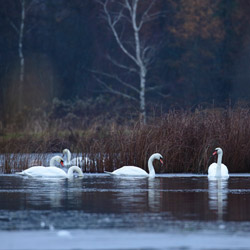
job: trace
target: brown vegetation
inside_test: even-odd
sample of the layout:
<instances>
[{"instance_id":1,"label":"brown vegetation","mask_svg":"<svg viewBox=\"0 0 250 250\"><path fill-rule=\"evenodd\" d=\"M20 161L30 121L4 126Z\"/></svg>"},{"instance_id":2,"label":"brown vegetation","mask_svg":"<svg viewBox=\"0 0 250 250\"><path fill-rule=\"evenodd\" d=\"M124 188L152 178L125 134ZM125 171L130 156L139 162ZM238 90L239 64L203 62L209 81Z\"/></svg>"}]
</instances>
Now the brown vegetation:
<instances>
[{"instance_id":1,"label":"brown vegetation","mask_svg":"<svg viewBox=\"0 0 250 250\"><path fill-rule=\"evenodd\" d=\"M103 172L104 170L111 171L123 165L135 165L142 166L147 170L147 160L152 153L159 152L164 156L165 162L162 167L156 162L156 172L161 173L206 173L208 166L212 161L211 155L215 147L220 147L224 150L223 161L228 167L230 172L250 172L250 110L246 108L227 109L198 109L194 112L188 111L172 110L164 116L154 119L144 126L140 126L139 123L133 126L129 125L120 125L113 123L103 125L95 123L84 129L55 130L52 132L45 131L39 135L35 134L23 135L19 137L1 137L0 142L0 148L5 157L3 172L10 173L28 167L26 158L22 158L21 162L16 162L8 156L10 152L23 153L31 153L62 152L62 149L68 147L74 152L86 154L97 163L83 168L84 172Z\"/></svg>"}]
</instances>

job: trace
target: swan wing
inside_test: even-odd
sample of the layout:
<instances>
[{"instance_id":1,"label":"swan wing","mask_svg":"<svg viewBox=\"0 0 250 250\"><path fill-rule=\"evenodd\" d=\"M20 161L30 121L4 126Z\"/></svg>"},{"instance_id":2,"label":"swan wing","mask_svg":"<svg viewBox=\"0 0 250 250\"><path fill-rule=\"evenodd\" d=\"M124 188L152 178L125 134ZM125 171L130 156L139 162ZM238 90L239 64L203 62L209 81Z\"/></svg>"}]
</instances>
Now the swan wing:
<instances>
[{"instance_id":1,"label":"swan wing","mask_svg":"<svg viewBox=\"0 0 250 250\"><path fill-rule=\"evenodd\" d=\"M225 177L229 176L229 172L227 166L223 164L221 164L221 172L222 176L226 176Z\"/></svg>"},{"instance_id":2,"label":"swan wing","mask_svg":"<svg viewBox=\"0 0 250 250\"><path fill-rule=\"evenodd\" d=\"M124 166L110 173L113 175L117 175L130 176L148 176L148 173L144 170L138 167L134 166Z\"/></svg>"},{"instance_id":3,"label":"swan wing","mask_svg":"<svg viewBox=\"0 0 250 250\"><path fill-rule=\"evenodd\" d=\"M20 174L30 176L35 176L45 172L45 167L41 166L34 166L32 167L31 167L21 172Z\"/></svg>"},{"instance_id":4,"label":"swan wing","mask_svg":"<svg viewBox=\"0 0 250 250\"><path fill-rule=\"evenodd\" d=\"M217 173L216 174L217 167L217 163L213 163L209 166L208 171L208 177L216 177ZM222 164L221 164L221 177L229 177L228 167L227 169L226 165Z\"/></svg>"},{"instance_id":5,"label":"swan wing","mask_svg":"<svg viewBox=\"0 0 250 250\"><path fill-rule=\"evenodd\" d=\"M49 177L49 176L54 177L67 177L67 173L63 170L57 167L56 167L50 166L52 167L46 167L46 171L47 170L45 174L46 175Z\"/></svg>"},{"instance_id":6,"label":"swan wing","mask_svg":"<svg viewBox=\"0 0 250 250\"><path fill-rule=\"evenodd\" d=\"M208 176L215 176L216 175L217 163L213 163L209 166L208 171Z\"/></svg>"},{"instance_id":7,"label":"swan wing","mask_svg":"<svg viewBox=\"0 0 250 250\"><path fill-rule=\"evenodd\" d=\"M36 177L67 177L67 175L63 170L56 167L50 167L38 166L34 166L30 168L21 172L22 175L24 175Z\"/></svg>"}]
</instances>

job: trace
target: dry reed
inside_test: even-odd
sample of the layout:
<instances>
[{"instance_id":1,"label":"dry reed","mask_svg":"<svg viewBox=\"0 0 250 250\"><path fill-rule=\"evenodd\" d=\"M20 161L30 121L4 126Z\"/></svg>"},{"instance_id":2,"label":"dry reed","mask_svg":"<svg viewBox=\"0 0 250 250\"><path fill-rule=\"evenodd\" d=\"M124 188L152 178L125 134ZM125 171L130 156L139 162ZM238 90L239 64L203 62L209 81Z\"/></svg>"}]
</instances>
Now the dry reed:
<instances>
[{"instance_id":1,"label":"dry reed","mask_svg":"<svg viewBox=\"0 0 250 250\"><path fill-rule=\"evenodd\" d=\"M147 171L147 161L152 153L159 152L164 156L165 163L162 167L159 163L155 163L156 172L169 173L206 173L208 166L212 161L210 157L215 147L220 147L224 150L223 161L228 167L230 172L250 172L250 110L246 108L227 109L215 109L197 110L194 112L188 111L172 110L162 117L149 121L148 125L142 126L138 123L133 126L112 124L102 126L97 124L93 125L83 131L71 129L69 133L64 133L64 135L55 134L45 135L37 139L32 136L17 140L18 139L7 140L3 153L5 153L13 147L12 152L61 152L63 148L68 147L73 151L89 157L93 161L83 168L83 172L96 172L111 171L118 168L123 165L137 165L142 167ZM4 172L14 172L11 169L17 170L17 165L11 164L6 157L4 165ZM23 163L26 167L28 163L23 162Z\"/></svg>"}]
</instances>

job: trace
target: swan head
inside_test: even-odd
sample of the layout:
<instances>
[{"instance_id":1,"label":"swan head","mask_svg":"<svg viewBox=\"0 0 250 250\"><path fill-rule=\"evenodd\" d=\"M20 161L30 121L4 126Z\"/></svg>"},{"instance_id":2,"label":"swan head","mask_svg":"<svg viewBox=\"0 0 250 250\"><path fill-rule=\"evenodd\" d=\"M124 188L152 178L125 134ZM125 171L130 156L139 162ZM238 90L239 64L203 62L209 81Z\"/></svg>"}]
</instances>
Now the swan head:
<instances>
[{"instance_id":1,"label":"swan head","mask_svg":"<svg viewBox=\"0 0 250 250\"><path fill-rule=\"evenodd\" d=\"M223 154L223 150L220 148L219 147L215 148L215 151L213 153L213 155L222 155Z\"/></svg>"},{"instance_id":2,"label":"swan head","mask_svg":"<svg viewBox=\"0 0 250 250\"><path fill-rule=\"evenodd\" d=\"M163 156L161 154L157 153L156 153L152 155L153 157L153 161L155 159L160 161L162 165L163 163Z\"/></svg>"},{"instance_id":3,"label":"swan head","mask_svg":"<svg viewBox=\"0 0 250 250\"><path fill-rule=\"evenodd\" d=\"M66 155L70 152L69 149L64 149L63 152L63 158L64 156L65 155Z\"/></svg>"},{"instance_id":4,"label":"swan head","mask_svg":"<svg viewBox=\"0 0 250 250\"><path fill-rule=\"evenodd\" d=\"M64 149L63 152L62 158L63 157L64 158L66 154L66 161L69 163L71 160L71 153L69 149Z\"/></svg>"},{"instance_id":5,"label":"swan head","mask_svg":"<svg viewBox=\"0 0 250 250\"><path fill-rule=\"evenodd\" d=\"M76 172L77 172L79 177L83 177L83 173L81 169L77 166L71 166L68 171L68 176L69 178L73 178L74 177L73 173Z\"/></svg>"},{"instance_id":6,"label":"swan head","mask_svg":"<svg viewBox=\"0 0 250 250\"><path fill-rule=\"evenodd\" d=\"M63 166L64 168L64 163L63 158L59 156L55 156L54 160L60 163L62 167Z\"/></svg>"}]
</instances>

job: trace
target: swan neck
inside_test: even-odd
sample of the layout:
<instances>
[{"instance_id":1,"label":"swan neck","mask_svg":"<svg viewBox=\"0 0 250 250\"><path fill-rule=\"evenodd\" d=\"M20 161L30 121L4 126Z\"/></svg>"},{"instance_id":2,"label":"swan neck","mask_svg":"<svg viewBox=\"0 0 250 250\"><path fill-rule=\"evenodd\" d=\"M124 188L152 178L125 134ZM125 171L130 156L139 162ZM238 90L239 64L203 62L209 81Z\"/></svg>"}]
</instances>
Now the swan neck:
<instances>
[{"instance_id":1,"label":"swan neck","mask_svg":"<svg viewBox=\"0 0 250 250\"><path fill-rule=\"evenodd\" d=\"M217 164L217 165L221 167L222 159L222 153L218 155Z\"/></svg>"},{"instance_id":2,"label":"swan neck","mask_svg":"<svg viewBox=\"0 0 250 250\"><path fill-rule=\"evenodd\" d=\"M67 161L70 162L71 160L71 153L68 149L66 152L67 156Z\"/></svg>"},{"instance_id":3,"label":"swan neck","mask_svg":"<svg viewBox=\"0 0 250 250\"><path fill-rule=\"evenodd\" d=\"M217 165L216 172L216 176L221 176L221 171L222 157L222 153L220 154L218 154Z\"/></svg>"},{"instance_id":4,"label":"swan neck","mask_svg":"<svg viewBox=\"0 0 250 250\"><path fill-rule=\"evenodd\" d=\"M55 157L53 157L50 159L50 163L49 166L55 166Z\"/></svg>"},{"instance_id":5,"label":"swan neck","mask_svg":"<svg viewBox=\"0 0 250 250\"><path fill-rule=\"evenodd\" d=\"M68 178L74 177L73 176L74 171L78 173L78 176L83 176L82 170L78 167L77 166L73 166L68 169L68 174L67 172Z\"/></svg>"},{"instance_id":6,"label":"swan neck","mask_svg":"<svg viewBox=\"0 0 250 250\"><path fill-rule=\"evenodd\" d=\"M155 172L153 164L154 158L154 156L151 156L148 161L148 165L149 175L150 177L154 177L155 176Z\"/></svg>"}]
</instances>

